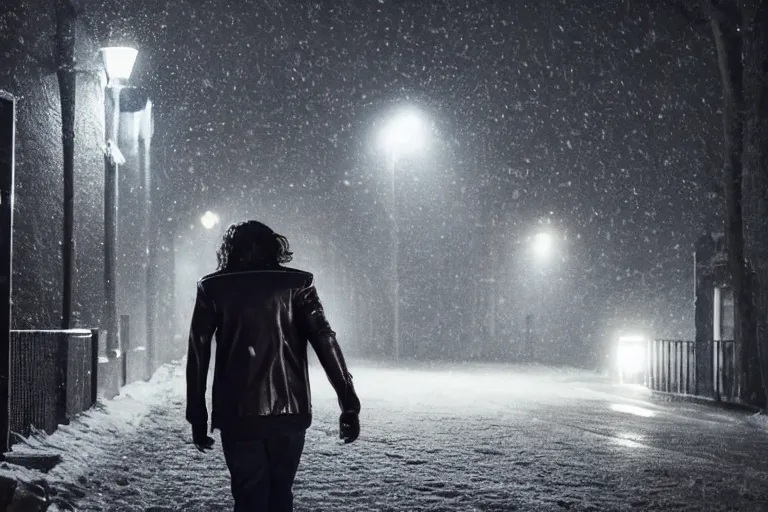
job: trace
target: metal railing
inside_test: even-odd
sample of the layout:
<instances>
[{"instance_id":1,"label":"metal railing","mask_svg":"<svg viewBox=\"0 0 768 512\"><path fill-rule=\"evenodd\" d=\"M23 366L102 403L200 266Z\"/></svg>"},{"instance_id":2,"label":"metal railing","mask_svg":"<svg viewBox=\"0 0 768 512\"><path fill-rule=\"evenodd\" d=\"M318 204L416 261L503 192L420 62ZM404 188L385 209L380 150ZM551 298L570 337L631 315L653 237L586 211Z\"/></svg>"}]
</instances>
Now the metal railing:
<instances>
[{"instance_id":1,"label":"metal railing","mask_svg":"<svg viewBox=\"0 0 768 512\"><path fill-rule=\"evenodd\" d=\"M737 403L741 401L742 389L741 346L732 340L718 340L703 344L700 349L705 351L697 354L697 346L693 341L673 340L652 340L647 343L645 385L655 391L685 395L694 395L711 398L722 402ZM697 376L697 363L702 374Z\"/></svg>"},{"instance_id":2,"label":"metal railing","mask_svg":"<svg viewBox=\"0 0 768 512\"><path fill-rule=\"evenodd\" d=\"M694 394L696 390L696 358L695 343L691 341L679 340L649 340L647 346L647 356L646 385L651 389L668 393L685 394Z\"/></svg>"},{"instance_id":3,"label":"metal railing","mask_svg":"<svg viewBox=\"0 0 768 512\"><path fill-rule=\"evenodd\" d=\"M83 330L49 331L11 331L10 411L9 430L19 435L26 436L35 428L50 433L56 430L59 424L66 424L75 415L88 409L95 403L97 397L98 331Z\"/></svg>"}]
</instances>

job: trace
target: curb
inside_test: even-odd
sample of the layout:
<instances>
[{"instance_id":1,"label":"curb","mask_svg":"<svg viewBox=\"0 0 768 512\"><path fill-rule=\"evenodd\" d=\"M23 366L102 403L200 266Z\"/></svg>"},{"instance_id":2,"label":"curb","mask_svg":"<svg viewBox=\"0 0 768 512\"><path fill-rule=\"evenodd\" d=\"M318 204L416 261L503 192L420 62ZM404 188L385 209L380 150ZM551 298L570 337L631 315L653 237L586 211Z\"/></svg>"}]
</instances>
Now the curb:
<instances>
[{"instance_id":1,"label":"curb","mask_svg":"<svg viewBox=\"0 0 768 512\"><path fill-rule=\"evenodd\" d=\"M742 403L732 402L727 402L718 400L711 398L693 395L684 395L661 391L651 390L651 398L661 401L676 402L681 402L692 403L729 410L751 413L762 413L766 411L758 407Z\"/></svg>"}]
</instances>

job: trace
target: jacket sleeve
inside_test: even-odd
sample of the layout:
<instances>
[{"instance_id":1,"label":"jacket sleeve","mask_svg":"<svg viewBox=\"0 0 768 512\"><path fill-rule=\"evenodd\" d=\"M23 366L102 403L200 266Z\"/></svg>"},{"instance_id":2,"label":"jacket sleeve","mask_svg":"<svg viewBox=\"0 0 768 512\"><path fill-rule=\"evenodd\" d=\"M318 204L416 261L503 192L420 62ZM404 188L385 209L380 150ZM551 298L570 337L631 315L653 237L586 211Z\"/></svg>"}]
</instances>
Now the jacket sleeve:
<instances>
[{"instance_id":1,"label":"jacket sleeve","mask_svg":"<svg viewBox=\"0 0 768 512\"><path fill-rule=\"evenodd\" d=\"M336 335L329 325L312 279L297 293L297 313L304 328L307 338L317 355L318 359L337 395L342 412L360 413L360 402L352 384L352 377L349 373L340 347L336 339Z\"/></svg>"},{"instance_id":2,"label":"jacket sleeve","mask_svg":"<svg viewBox=\"0 0 768 512\"><path fill-rule=\"evenodd\" d=\"M213 305L205 293L201 283L198 283L197 296L192 318L190 330L186 373L187 385L187 398L186 417L187 421L194 425L207 424L208 418L205 396L208 371L210 362L212 338L216 329L215 316Z\"/></svg>"}]
</instances>

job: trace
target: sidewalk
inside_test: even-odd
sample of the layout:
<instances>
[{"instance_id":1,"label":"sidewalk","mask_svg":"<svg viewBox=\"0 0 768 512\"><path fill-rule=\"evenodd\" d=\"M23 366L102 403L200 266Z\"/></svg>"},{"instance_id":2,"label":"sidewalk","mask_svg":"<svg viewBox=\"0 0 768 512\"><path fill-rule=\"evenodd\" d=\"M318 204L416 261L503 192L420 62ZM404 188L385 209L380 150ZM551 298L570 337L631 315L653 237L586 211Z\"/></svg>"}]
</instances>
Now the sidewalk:
<instances>
[{"instance_id":1,"label":"sidewalk","mask_svg":"<svg viewBox=\"0 0 768 512\"><path fill-rule=\"evenodd\" d=\"M124 387L119 396L112 400L97 403L92 409L82 414L69 425L62 425L52 436L39 432L26 439L20 438L8 456L13 460L16 456L42 458L60 458L61 462L48 472L33 470L7 462L0 463L0 510L38 511L80 510L74 507L73 502L85 496L89 469L97 461L101 462L124 443L126 438L132 434L153 408L164 404L168 397L182 381L183 368L176 363L160 367L150 382L137 382Z\"/></svg>"}]
</instances>

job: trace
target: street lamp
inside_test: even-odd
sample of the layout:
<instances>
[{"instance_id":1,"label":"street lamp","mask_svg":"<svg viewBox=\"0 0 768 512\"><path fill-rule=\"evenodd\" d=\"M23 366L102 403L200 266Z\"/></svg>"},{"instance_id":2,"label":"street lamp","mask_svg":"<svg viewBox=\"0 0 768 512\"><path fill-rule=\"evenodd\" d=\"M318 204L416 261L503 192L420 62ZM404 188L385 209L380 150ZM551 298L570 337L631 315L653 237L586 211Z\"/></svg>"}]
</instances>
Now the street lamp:
<instances>
[{"instance_id":1,"label":"street lamp","mask_svg":"<svg viewBox=\"0 0 768 512\"><path fill-rule=\"evenodd\" d=\"M219 216L215 212L207 211L201 216L200 221L204 228L210 230L218 224L220 220Z\"/></svg>"},{"instance_id":2,"label":"street lamp","mask_svg":"<svg viewBox=\"0 0 768 512\"><path fill-rule=\"evenodd\" d=\"M539 318L539 330L544 325L541 320L544 307L543 292L543 284L545 265L554 255L556 248L556 240L554 235L548 231L540 231L533 236L530 240L531 246L530 248L536 261L538 267L539 275L535 278L535 305ZM534 315L530 313L525 316L526 334L526 355L530 362L536 361L536 348L533 342Z\"/></svg>"},{"instance_id":3,"label":"street lamp","mask_svg":"<svg viewBox=\"0 0 768 512\"><path fill-rule=\"evenodd\" d=\"M136 58L138 54L138 50L128 47L106 47L101 50L103 62L108 81L112 84L125 82L130 78Z\"/></svg>"},{"instance_id":4,"label":"street lamp","mask_svg":"<svg viewBox=\"0 0 768 512\"><path fill-rule=\"evenodd\" d=\"M116 254L118 209L118 180L119 166L124 164L125 160L118 146L118 138L120 107L120 90L130 76L138 53L136 49L124 47L109 47L100 49L107 80L104 92L105 102L105 144L104 148L105 164L104 215L104 266L106 343L107 356L114 357L119 354L120 345L118 325L116 285L116 275L117 258Z\"/></svg>"},{"instance_id":5,"label":"street lamp","mask_svg":"<svg viewBox=\"0 0 768 512\"><path fill-rule=\"evenodd\" d=\"M395 360L399 361L400 357L399 314L399 286L398 269L399 247L399 232L397 220L396 185L397 164L399 158L403 155L421 150L426 145L426 128L423 118L417 111L409 109L401 112L389 121L382 131L380 142L389 157L391 186L391 214L390 218L392 226L392 284L393 322L393 339Z\"/></svg>"},{"instance_id":6,"label":"street lamp","mask_svg":"<svg viewBox=\"0 0 768 512\"><path fill-rule=\"evenodd\" d=\"M390 121L381 133L381 138L382 146L391 154L400 155L421 150L425 146L426 140L426 131L423 118L419 113L413 110L407 110L400 113Z\"/></svg>"},{"instance_id":7,"label":"street lamp","mask_svg":"<svg viewBox=\"0 0 768 512\"><path fill-rule=\"evenodd\" d=\"M645 337L641 335L625 335L619 336L616 348L616 364L620 383L623 384L627 381L637 384L642 382L637 379L642 377L646 369L647 349L647 342Z\"/></svg>"},{"instance_id":8,"label":"street lamp","mask_svg":"<svg viewBox=\"0 0 768 512\"><path fill-rule=\"evenodd\" d=\"M554 247L554 239L551 233L545 232L540 232L535 235L533 239L533 248L535 255L542 259L551 257Z\"/></svg>"}]
</instances>

